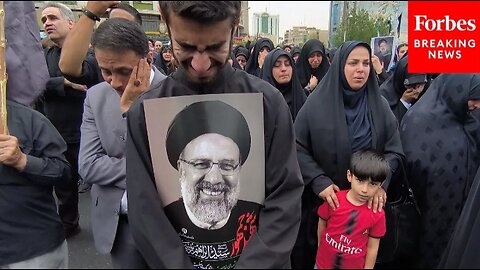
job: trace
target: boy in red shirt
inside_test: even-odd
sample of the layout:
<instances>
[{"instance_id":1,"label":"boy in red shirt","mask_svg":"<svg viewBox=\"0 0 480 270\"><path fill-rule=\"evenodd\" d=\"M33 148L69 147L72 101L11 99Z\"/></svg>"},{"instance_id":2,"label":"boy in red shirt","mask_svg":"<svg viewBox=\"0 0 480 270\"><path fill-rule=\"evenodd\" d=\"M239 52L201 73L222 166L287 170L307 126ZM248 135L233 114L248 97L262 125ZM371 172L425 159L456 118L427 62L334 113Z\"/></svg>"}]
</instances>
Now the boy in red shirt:
<instances>
[{"instance_id":1,"label":"boy in red shirt","mask_svg":"<svg viewBox=\"0 0 480 270\"><path fill-rule=\"evenodd\" d=\"M372 150L364 150L353 153L350 164L350 168L347 172L347 178L351 185L351 189L339 191L336 195L339 201L339 207L335 210L329 207L328 203L323 203L318 210L319 219L318 230L318 247L316 259L316 268L321 269L353 269L368 268L373 269L376 260L380 239L386 233L386 226L385 215L383 211L375 213L367 207L367 202L381 186L386 177L389 170L389 166L383 155Z\"/></svg>"}]
</instances>

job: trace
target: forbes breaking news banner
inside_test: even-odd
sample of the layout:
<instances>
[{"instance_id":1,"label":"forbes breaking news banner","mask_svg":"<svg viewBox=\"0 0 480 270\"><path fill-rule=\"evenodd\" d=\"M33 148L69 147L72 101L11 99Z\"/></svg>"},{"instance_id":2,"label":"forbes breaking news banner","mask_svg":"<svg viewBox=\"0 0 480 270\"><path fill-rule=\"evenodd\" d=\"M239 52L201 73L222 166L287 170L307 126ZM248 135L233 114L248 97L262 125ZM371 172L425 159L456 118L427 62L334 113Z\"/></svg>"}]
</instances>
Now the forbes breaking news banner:
<instances>
[{"instance_id":1,"label":"forbes breaking news banner","mask_svg":"<svg viewBox=\"0 0 480 270\"><path fill-rule=\"evenodd\" d=\"M409 59L408 72L415 73L480 73L480 67L480 24L480 1L412 1L408 3L408 29Z\"/></svg>"}]
</instances>

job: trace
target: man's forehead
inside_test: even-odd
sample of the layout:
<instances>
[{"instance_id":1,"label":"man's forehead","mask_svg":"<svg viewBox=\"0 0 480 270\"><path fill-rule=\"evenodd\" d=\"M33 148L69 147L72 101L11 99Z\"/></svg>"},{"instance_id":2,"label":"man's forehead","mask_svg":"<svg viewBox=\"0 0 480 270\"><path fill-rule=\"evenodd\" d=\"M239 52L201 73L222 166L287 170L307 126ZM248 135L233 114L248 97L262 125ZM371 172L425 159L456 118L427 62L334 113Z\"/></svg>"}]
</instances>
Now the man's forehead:
<instances>
[{"instance_id":1,"label":"man's forehead","mask_svg":"<svg viewBox=\"0 0 480 270\"><path fill-rule=\"evenodd\" d=\"M57 16L61 16L60 10L58 8L54 7L49 7L45 8L42 12L42 17L53 15Z\"/></svg>"},{"instance_id":2,"label":"man's forehead","mask_svg":"<svg viewBox=\"0 0 480 270\"><path fill-rule=\"evenodd\" d=\"M234 154L239 153L239 149L237 145L234 140L229 137L216 133L208 133L199 136L192 140L185 146L184 151L187 152L197 152L197 151L201 152L207 148L217 148L217 150L224 150L221 152L230 152L235 149Z\"/></svg>"},{"instance_id":3,"label":"man's forehead","mask_svg":"<svg viewBox=\"0 0 480 270\"><path fill-rule=\"evenodd\" d=\"M95 55L101 69L103 65L115 64L117 68L131 68L137 64L141 57L136 54L133 50L123 50L119 51L99 48L94 48Z\"/></svg>"}]
</instances>

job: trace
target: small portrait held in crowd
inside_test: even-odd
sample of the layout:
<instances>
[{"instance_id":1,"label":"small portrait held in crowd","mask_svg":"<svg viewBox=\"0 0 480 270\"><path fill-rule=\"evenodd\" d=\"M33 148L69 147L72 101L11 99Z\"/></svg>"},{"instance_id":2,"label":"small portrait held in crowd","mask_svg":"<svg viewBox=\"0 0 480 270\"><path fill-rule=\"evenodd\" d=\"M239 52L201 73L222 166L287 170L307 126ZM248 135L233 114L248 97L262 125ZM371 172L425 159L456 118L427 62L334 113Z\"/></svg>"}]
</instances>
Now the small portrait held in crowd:
<instances>
[{"instance_id":1,"label":"small portrait held in crowd","mask_svg":"<svg viewBox=\"0 0 480 270\"><path fill-rule=\"evenodd\" d=\"M382 36L380 37L373 37L371 40L371 46L373 49L374 54L378 57L381 63L382 63L385 70L388 71L391 63L393 64L393 57L394 59L393 49L395 46L394 42L396 37L392 36Z\"/></svg>"}]
</instances>

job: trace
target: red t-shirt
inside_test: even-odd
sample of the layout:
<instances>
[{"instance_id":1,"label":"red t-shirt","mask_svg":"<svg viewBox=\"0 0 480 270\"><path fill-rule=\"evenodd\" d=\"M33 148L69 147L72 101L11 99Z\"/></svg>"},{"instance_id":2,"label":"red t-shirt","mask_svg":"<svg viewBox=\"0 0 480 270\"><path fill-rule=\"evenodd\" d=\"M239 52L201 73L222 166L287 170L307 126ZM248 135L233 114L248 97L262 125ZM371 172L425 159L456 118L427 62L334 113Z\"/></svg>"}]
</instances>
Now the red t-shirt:
<instances>
[{"instance_id":1,"label":"red t-shirt","mask_svg":"<svg viewBox=\"0 0 480 270\"><path fill-rule=\"evenodd\" d=\"M367 248L368 238L371 237L379 238L383 237L386 231L386 225L384 212L373 213L372 209L368 209L367 203L360 206L356 206L349 202L346 197L348 190L343 190L336 193L340 205L334 212L325 201L318 209L318 214L320 218L327 221L327 225L322 233L319 247L317 251L316 262L319 269L330 269L334 268L349 269L355 268L356 269L364 268Z\"/></svg>"}]
</instances>

